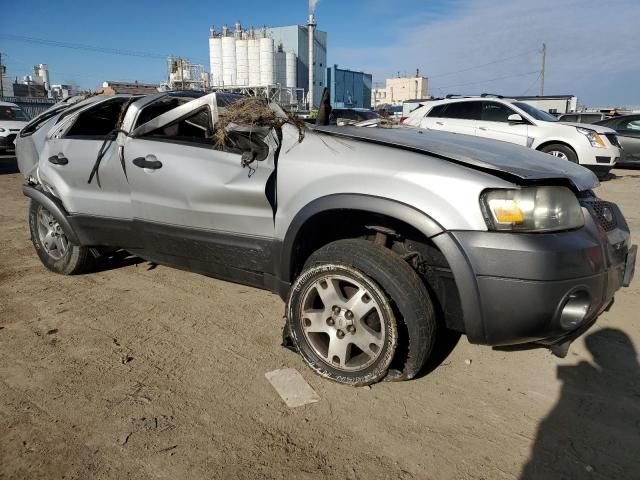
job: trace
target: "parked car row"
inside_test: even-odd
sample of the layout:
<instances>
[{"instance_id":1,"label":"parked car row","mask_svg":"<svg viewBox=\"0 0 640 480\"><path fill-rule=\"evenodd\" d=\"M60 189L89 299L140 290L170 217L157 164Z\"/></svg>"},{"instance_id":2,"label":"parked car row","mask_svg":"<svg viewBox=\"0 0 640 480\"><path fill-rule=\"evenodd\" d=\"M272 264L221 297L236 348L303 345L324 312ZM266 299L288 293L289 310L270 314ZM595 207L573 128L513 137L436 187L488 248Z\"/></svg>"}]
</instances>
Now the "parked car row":
<instances>
[{"instance_id":1,"label":"parked car row","mask_svg":"<svg viewBox=\"0 0 640 480\"><path fill-rule=\"evenodd\" d=\"M620 158L620 147L615 130L603 126L561 122L555 117L524 102L498 97L466 97L446 99L430 102L414 110L404 122L404 125L475 136L512 143L550 154L558 158L585 166L601 177L605 176Z\"/></svg>"}]
</instances>

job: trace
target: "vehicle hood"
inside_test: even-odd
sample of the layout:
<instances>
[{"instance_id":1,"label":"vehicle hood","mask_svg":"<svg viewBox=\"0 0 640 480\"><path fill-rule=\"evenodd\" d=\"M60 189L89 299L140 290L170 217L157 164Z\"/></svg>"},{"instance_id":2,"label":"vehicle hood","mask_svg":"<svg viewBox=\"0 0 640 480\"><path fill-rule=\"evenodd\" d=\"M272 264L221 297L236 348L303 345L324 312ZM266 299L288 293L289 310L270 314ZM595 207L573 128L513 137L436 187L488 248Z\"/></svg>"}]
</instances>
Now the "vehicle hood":
<instances>
[{"instance_id":1,"label":"vehicle hood","mask_svg":"<svg viewBox=\"0 0 640 480\"><path fill-rule=\"evenodd\" d=\"M599 125L573 122L557 122L564 125L583 128L590 129L602 134L606 134L617 133L613 129Z\"/></svg>"},{"instance_id":2,"label":"vehicle hood","mask_svg":"<svg viewBox=\"0 0 640 480\"><path fill-rule=\"evenodd\" d=\"M4 120L0 120L0 128L3 128L13 130L18 129L18 130L23 128L29 122L23 121L16 121Z\"/></svg>"},{"instance_id":3,"label":"vehicle hood","mask_svg":"<svg viewBox=\"0 0 640 480\"><path fill-rule=\"evenodd\" d=\"M473 168L518 178L524 181L557 180L567 180L579 190L589 190L599 185L597 178L590 170L568 161L564 161L543 153L509 143L485 139L472 136L407 127L391 128L362 128L350 126L320 126L313 128L316 132L403 149L434 156Z\"/></svg>"}]
</instances>

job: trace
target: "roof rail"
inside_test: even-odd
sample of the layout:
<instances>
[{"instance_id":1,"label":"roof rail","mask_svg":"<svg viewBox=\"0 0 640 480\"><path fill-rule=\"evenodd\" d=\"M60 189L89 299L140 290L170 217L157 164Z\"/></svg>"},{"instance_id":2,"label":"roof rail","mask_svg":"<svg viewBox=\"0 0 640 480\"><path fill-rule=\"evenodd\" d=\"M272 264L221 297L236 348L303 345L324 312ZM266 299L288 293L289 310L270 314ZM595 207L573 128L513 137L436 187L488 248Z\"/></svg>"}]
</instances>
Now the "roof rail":
<instances>
[{"instance_id":1,"label":"roof rail","mask_svg":"<svg viewBox=\"0 0 640 480\"><path fill-rule=\"evenodd\" d=\"M468 98L468 96L456 94L448 94L444 97L447 99L454 98Z\"/></svg>"},{"instance_id":2,"label":"roof rail","mask_svg":"<svg viewBox=\"0 0 640 480\"><path fill-rule=\"evenodd\" d=\"M483 98L489 97L500 98L500 99L504 98L504 96L495 94L486 93L482 93L480 96Z\"/></svg>"}]
</instances>

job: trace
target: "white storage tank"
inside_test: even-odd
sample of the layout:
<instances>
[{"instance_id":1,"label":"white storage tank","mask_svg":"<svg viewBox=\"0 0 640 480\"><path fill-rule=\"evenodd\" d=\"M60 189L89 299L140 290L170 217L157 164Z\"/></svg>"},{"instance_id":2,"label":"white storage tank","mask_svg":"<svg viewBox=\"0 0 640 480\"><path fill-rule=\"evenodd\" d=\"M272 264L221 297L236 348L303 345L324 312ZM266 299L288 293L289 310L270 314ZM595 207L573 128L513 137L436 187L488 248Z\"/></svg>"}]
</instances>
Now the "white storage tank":
<instances>
[{"instance_id":1,"label":"white storage tank","mask_svg":"<svg viewBox=\"0 0 640 480\"><path fill-rule=\"evenodd\" d=\"M223 77L223 84L227 86L232 86L237 85L237 75L236 50L235 46L236 38L226 36L222 38L222 55Z\"/></svg>"},{"instance_id":2,"label":"white storage tank","mask_svg":"<svg viewBox=\"0 0 640 480\"><path fill-rule=\"evenodd\" d=\"M297 88L297 57L293 51L287 51L286 54L286 87L293 88Z\"/></svg>"},{"instance_id":3,"label":"white storage tank","mask_svg":"<svg viewBox=\"0 0 640 480\"><path fill-rule=\"evenodd\" d=\"M237 85L245 86L249 84L249 75L248 52L248 40L244 39L237 39L235 44L236 52L236 65Z\"/></svg>"},{"instance_id":4,"label":"white storage tank","mask_svg":"<svg viewBox=\"0 0 640 480\"><path fill-rule=\"evenodd\" d=\"M274 42L272 38L265 37L259 39L260 51L260 84L263 86L273 85L275 80L274 69Z\"/></svg>"},{"instance_id":5,"label":"white storage tank","mask_svg":"<svg viewBox=\"0 0 640 480\"><path fill-rule=\"evenodd\" d=\"M222 51L222 37L209 37L210 60L211 82L212 86L221 86L223 83L223 74Z\"/></svg>"},{"instance_id":6,"label":"white storage tank","mask_svg":"<svg viewBox=\"0 0 640 480\"><path fill-rule=\"evenodd\" d=\"M248 81L250 86L256 86L260 85L260 53L259 40L251 37L248 41L248 56L249 76Z\"/></svg>"},{"instance_id":7,"label":"white storage tank","mask_svg":"<svg viewBox=\"0 0 640 480\"><path fill-rule=\"evenodd\" d=\"M286 53L282 51L277 51L275 54L275 83L282 86L286 86Z\"/></svg>"}]
</instances>

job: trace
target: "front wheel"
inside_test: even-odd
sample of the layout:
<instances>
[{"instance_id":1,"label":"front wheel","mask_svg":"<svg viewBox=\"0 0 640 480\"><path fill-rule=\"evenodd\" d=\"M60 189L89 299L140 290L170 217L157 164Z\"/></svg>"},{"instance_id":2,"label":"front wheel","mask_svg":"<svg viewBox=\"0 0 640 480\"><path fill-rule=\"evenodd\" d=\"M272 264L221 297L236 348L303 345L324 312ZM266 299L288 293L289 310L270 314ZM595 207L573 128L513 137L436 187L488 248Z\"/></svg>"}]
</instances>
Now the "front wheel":
<instances>
[{"instance_id":1,"label":"front wheel","mask_svg":"<svg viewBox=\"0 0 640 480\"><path fill-rule=\"evenodd\" d=\"M57 273L68 275L80 273L87 270L92 264L92 256L87 247L72 244L68 239L61 226L47 209L35 200L31 200L29 211L29 225L32 243L41 261L48 269Z\"/></svg>"},{"instance_id":2,"label":"front wheel","mask_svg":"<svg viewBox=\"0 0 640 480\"><path fill-rule=\"evenodd\" d=\"M340 240L327 245L313 254L292 286L287 305L287 321L292 340L307 364L319 374L338 382L355 386L368 385L384 378L391 367L398 366L400 373L397 378L407 379L414 377L424 365L432 349L435 332L435 317L429 295L420 278L406 262L388 249L363 240Z\"/></svg>"},{"instance_id":3,"label":"front wheel","mask_svg":"<svg viewBox=\"0 0 640 480\"><path fill-rule=\"evenodd\" d=\"M551 144L542 148L541 151L562 160L566 160L576 164L579 163L578 158L576 154L570 147L560 144Z\"/></svg>"}]
</instances>

